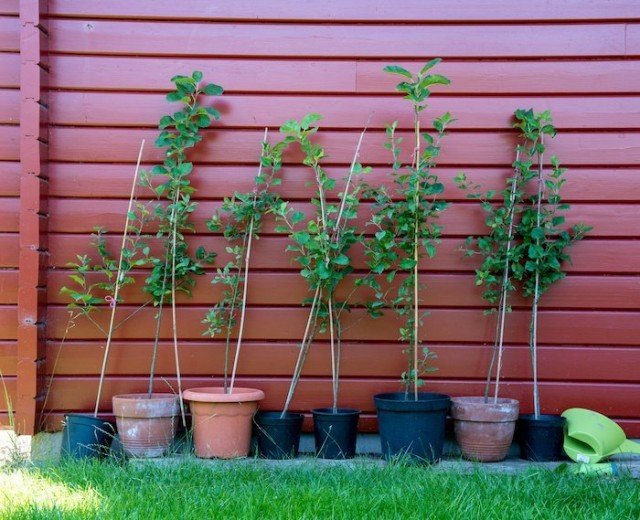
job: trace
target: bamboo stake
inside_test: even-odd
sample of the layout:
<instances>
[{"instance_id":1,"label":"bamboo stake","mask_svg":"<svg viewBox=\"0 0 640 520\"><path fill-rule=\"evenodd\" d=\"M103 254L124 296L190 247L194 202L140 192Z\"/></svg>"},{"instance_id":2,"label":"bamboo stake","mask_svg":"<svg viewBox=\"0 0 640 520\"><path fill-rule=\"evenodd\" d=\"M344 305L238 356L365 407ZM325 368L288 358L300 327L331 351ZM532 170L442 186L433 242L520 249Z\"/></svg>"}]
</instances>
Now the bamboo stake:
<instances>
[{"instance_id":1,"label":"bamboo stake","mask_svg":"<svg viewBox=\"0 0 640 520\"><path fill-rule=\"evenodd\" d=\"M246 255L244 261L243 295L241 302L241 314L237 342L229 389L229 394L232 394L236 375L241 347L244 328L246 309L246 303L248 291L248 283L249 269L253 232L255 219L255 215L252 214L248 233L245 237L246 245ZM258 193L257 185L256 184L253 205L253 210L256 206ZM266 144L268 135L268 128L265 128L263 139L263 143ZM260 159L257 176L260 177L262 172L262 161Z\"/></svg>"},{"instance_id":2,"label":"bamboo stake","mask_svg":"<svg viewBox=\"0 0 640 520\"><path fill-rule=\"evenodd\" d=\"M135 193L140 165L145 142L144 138L141 143L137 160L128 206L122 240L115 287L114 291L113 302L111 309L110 323L100 376L98 390L93 416L97 417L107 364L111 343L118 298L121 281L121 277L123 257L130 220L129 216L132 209Z\"/></svg>"},{"instance_id":3,"label":"bamboo stake","mask_svg":"<svg viewBox=\"0 0 640 520\"><path fill-rule=\"evenodd\" d=\"M509 255L511 250L513 237L512 238L514 224L515 212L513 207L515 200L517 181L517 174L511 187L510 200L510 210L508 234L505 263L501 291L501 300L502 306L500 310L499 319L500 326L498 340L498 362L496 372L496 381L494 397L494 404L497 403L502 366L504 331L505 327L508 292L509 268L510 260ZM516 153L516 162L518 162L520 157L519 149Z\"/></svg>"},{"instance_id":4,"label":"bamboo stake","mask_svg":"<svg viewBox=\"0 0 640 520\"><path fill-rule=\"evenodd\" d=\"M532 367L533 383L534 418L538 419L540 415L540 405L537 370L537 325L539 293L539 267L540 259L536 257L536 266L533 305L532 306L532 317L530 339L530 347ZM538 153L538 185L537 204L536 227L540 228L541 220L541 205L543 194L543 174L544 152ZM540 134L540 144L543 145L543 135L542 131ZM536 245L540 245L539 237L536 241Z\"/></svg>"},{"instance_id":5,"label":"bamboo stake","mask_svg":"<svg viewBox=\"0 0 640 520\"><path fill-rule=\"evenodd\" d=\"M176 282L175 278L176 270L177 232L177 221L175 207L174 205L172 232L172 251L171 288L172 324L175 362L178 390L180 408L183 427L186 429L186 419L184 403L182 392L181 375L179 359L178 344L176 310ZM176 189L175 205L177 205L180 197L180 187Z\"/></svg>"},{"instance_id":6,"label":"bamboo stake","mask_svg":"<svg viewBox=\"0 0 640 520\"><path fill-rule=\"evenodd\" d=\"M419 323L419 295L418 262L419 258L418 249L418 223L419 187L420 155L420 124L418 116L417 108L414 108L415 149L416 180L415 195L415 206L414 241L414 265L413 269L414 281L414 322L413 345L414 394L414 400L418 401L418 345Z\"/></svg>"},{"instance_id":7,"label":"bamboo stake","mask_svg":"<svg viewBox=\"0 0 640 520\"><path fill-rule=\"evenodd\" d=\"M293 376L282 413L280 417L283 418L287 412L298 382L299 375L302 369L302 365L306 356L306 351L308 348L307 340L308 341L311 324L314 318L315 311L320 293L320 288L318 287L313 299L311 308L302 341Z\"/></svg>"}]
</instances>

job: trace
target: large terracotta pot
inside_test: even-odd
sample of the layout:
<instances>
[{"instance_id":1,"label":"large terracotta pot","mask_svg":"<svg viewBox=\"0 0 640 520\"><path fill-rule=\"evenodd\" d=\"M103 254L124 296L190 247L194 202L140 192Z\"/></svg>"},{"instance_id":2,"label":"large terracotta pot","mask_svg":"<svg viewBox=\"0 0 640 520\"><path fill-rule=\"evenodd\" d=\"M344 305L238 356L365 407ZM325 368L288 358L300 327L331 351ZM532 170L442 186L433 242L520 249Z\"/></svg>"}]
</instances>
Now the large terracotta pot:
<instances>
[{"instance_id":1,"label":"large terracotta pot","mask_svg":"<svg viewBox=\"0 0 640 520\"><path fill-rule=\"evenodd\" d=\"M503 460L507 455L513 439L515 426L519 411L519 403L516 399L499 398L495 404L492 397L486 403L484 397L452 397L451 415L454 420L454 427L455 435L463 456L467 459L484 462L495 462Z\"/></svg>"},{"instance_id":2,"label":"large terracotta pot","mask_svg":"<svg viewBox=\"0 0 640 520\"><path fill-rule=\"evenodd\" d=\"M120 441L126 453L131 456L150 458L164 455L172 443L177 430L179 410L179 396L174 394L155 393L149 398L147 393L142 394L129 394L113 396L112 402Z\"/></svg>"},{"instance_id":3,"label":"large terracotta pot","mask_svg":"<svg viewBox=\"0 0 640 520\"><path fill-rule=\"evenodd\" d=\"M187 389L183 394L185 400L189 402L192 415L194 448L196 456L203 458L220 458L227 459L239 457L246 457L249 453L252 429L252 419L258 407L258 402L264 398L264 392L258 389L242 388L235 388L231 394L224 393L224 389L217 387Z\"/></svg>"}]
</instances>

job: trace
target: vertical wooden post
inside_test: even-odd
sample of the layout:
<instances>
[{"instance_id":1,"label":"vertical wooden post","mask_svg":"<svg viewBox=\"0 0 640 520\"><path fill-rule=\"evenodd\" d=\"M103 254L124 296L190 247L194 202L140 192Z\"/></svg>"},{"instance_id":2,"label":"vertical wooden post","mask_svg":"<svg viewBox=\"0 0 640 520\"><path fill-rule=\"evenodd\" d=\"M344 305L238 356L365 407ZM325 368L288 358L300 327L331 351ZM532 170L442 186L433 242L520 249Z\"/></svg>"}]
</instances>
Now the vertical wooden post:
<instances>
[{"instance_id":1,"label":"vertical wooden post","mask_svg":"<svg viewBox=\"0 0 640 520\"><path fill-rule=\"evenodd\" d=\"M36 429L36 420L42 395L45 349L46 273L48 257L47 232L47 189L48 183L46 170L48 142L48 125L46 100L47 68L47 32L46 28L47 0L20 0L20 184L19 251L17 395L14 405L16 430L22 434L34 434Z\"/></svg>"}]
</instances>

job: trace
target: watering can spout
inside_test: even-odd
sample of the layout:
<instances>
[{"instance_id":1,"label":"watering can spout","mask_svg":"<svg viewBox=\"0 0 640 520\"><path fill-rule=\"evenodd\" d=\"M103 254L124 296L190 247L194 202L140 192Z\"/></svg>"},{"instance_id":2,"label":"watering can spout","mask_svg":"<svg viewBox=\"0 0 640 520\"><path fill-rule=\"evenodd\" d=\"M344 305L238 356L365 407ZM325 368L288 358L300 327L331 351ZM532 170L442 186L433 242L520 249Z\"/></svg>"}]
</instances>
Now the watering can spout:
<instances>
[{"instance_id":1,"label":"watering can spout","mask_svg":"<svg viewBox=\"0 0 640 520\"><path fill-rule=\"evenodd\" d=\"M640 443L632 441L627 439L622 444L620 447L620 453L640 454Z\"/></svg>"}]
</instances>

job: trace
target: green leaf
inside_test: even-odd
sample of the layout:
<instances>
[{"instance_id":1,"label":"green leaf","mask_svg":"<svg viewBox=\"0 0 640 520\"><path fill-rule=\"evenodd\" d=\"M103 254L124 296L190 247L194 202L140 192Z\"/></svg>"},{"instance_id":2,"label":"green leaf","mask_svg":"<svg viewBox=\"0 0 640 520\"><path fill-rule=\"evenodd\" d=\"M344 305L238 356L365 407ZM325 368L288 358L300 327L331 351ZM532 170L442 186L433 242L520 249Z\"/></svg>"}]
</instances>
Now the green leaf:
<instances>
[{"instance_id":1,"label":"green leaf","mask_svg":"<svg viewBox=\"0 0 640 520\"><path fill-rule=\"evenodd\" d=\"M384 66L383 71L384 71L391 74L394 74L403 76L409 79L413 79L413 75L407 70L402 67L395 65Z\"/></svg>"},{"instance_id":2,"label":"green leaf","mask_svg":"<svg viewBox=\"0 0 640 520\"><path fill-rule=\"evenodd\" d=\"M203 73L200 71L194 71L192 74L192 78L195 82L199 82L201 81L203 77Z\"/></svg>"},{"instance_id":3,"label":"green leaf","mask_svg":"<svg viewBox=\"0 0 640 520\"><path fill-rule=\"evenodd\" d=\"M217 96L221 95L224 91L222 87L212 83L207 85L206 85L202 92L206 95L213 96Z\"/></svg>"}]
</instances>

